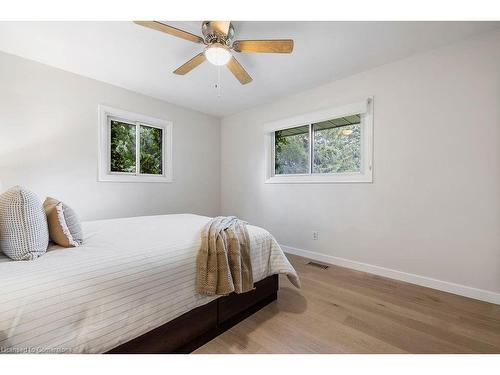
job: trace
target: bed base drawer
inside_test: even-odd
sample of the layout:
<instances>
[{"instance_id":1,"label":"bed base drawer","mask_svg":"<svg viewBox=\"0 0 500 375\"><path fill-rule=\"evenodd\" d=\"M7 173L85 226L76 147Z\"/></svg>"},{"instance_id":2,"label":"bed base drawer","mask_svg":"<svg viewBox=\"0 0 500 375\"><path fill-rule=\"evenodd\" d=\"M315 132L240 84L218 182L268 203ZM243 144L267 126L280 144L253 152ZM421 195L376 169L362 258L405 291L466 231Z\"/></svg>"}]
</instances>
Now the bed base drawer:
<instances>
[{"instance_id":1,"label":"bed base drawer","mask_svg":"<svg viewBox=\"0 0 500 375\"><path fill-rule=\"evenodd\" d=\"M107 353L134 354L149 354L172 353L188 344L197 338L212 330L217 323L217 299L207 304L196 308L167 323L117 347Z\"/></svg>"},{"instance_id":2,"label":"bed base drawer","mask_svg":"<svg viewBox=\"0 0 500 375\"><path fill-rule=\"evenodd\" d=\"M242 294L233 294L219 298L207 304L194 309L163 325L109 351L110 354L148 354L171 353L190 353L262 308L276 299L279 286L279 275L273 275L255 284L255 290Z\"/></svg>"}]
</instances>

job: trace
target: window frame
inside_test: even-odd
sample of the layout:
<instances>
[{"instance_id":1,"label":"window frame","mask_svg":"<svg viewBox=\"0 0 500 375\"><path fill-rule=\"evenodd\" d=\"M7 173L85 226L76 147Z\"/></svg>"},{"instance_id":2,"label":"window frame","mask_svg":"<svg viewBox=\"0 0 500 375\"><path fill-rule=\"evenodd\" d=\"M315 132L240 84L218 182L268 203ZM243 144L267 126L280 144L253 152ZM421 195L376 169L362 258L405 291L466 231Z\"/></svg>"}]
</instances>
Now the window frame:
<instances>
[{"instance_id":1,"label":"window frame","mask_svg":"<svg viewBox=\"0 0 500 375\"><path fill-rule=\"evenodd\" d=\"M154 182L166 183L173 182L172 153L172 138L173 122L127 111L103 105L98 105L98 112L99 136L98 145L98 181L103 182ZM111 121L114 120L136 126L136 172L111 172ZM162 175L140 173L140 125L161 129L162 133Z\"/></svg>"},{"instance_id":2,"label":"window frame","mask_svg":"<svg viewBox=\"0 0 500 375\"><path fill-rule=\"evenodd\" d=\"M264 126L265 136L265 150L266 170L265 183L276 183L280 184L295 183L373 183L373 97L369 97L364 100L345 105L305 114L269 123ZM355 114L360 114L361 120L360 124L361 130L361 166L359 172L330 173L312 173L312 166L314 154L313 124L337 118L349 116ZM275 132L281 130L293 128L301 126L309 126L309 158L310 172L305 174L275 174Z\"/></svg>"}]
</instances>

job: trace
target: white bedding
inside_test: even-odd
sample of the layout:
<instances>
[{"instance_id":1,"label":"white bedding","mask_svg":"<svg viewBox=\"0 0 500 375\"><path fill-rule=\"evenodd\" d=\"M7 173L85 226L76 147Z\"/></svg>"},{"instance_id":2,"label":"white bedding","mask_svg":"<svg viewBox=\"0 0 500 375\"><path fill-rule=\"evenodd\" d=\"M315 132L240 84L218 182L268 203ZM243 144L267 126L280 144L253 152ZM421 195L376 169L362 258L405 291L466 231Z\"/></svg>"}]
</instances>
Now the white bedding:
<instances>
[{"instance_id":1,"label":"white bedding","mask_svg":"<svg viewBox=\"0 0 500 375\"><path fill-rule=\"evenodd\" d=\"M197 295L195 289L196 256L200 245L200 235L202 228L211 218L196 215L182 214L83 222L84 246L66 249L54 246L42 257L34 261L14 261L0 255L0 353L35 353L40 352L59 353L103 353L173 319L194 308L207 303L216 298ZM297 275L273 237L264 229L248 225L254 283L274 273L287 273L292 280L298 283Z\"/></svg>"}]
</instances>

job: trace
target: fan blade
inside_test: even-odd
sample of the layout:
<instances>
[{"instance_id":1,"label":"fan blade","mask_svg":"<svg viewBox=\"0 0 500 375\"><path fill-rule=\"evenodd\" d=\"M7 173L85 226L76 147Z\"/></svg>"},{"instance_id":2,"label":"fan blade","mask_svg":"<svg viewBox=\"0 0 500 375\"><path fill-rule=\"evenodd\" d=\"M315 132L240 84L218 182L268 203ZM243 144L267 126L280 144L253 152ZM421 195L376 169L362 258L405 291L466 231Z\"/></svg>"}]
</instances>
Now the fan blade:
<instances>
[{"instance_id":1,"label":"fan blade","mask_svg":"<svg viewBox=\"0 0 500 375\"><path fill-rule=\"evenodd\" d=\"M197 43L204 43L203 38L185 31L176 28L162 23L157 21L134 21L136 24L156 30L190 41Z\"/></svg>"},{"instance_id":2,"label":"fan blade","mask_svg":"<svg viewBox=\"0 0 500 375\"><path fill-rule=\"evenodd\" d=\"M228 34L230 25L230 21L211 21L210 23L214 31L221 34L226 35Z\"/></svg>"},{"instance_id":3,"label":"fan blade","mask_svg":"<svg viewBox=\"0 0 500 375\"><path fill-rule=\"evenodd\" d=\"M253 52L258 53L291 53L293 50L294 42L290 39L284 39L280 40L238 40L233 43L233 48L236 52L251 53Z\"/></svg>"},{"instance_id":4,"label":"fan blade","mask_svg":"<svg viewBox=\"0 0 500 375\"><path fill-rule=\"evenodd\" d=\"M183 75L184 75L192 70L205 61L206 59L204 52L202 52L197 55L184 64L178 68L173 72L174 74Z\"/></svg>"},{"instance_id":5,"label":"fan blade","mask_svg":"<svg viewBox=\"0 0 500 375\"><path fill-rule=\"evenodd\" d=\"M242 85L244 85L251 82L253 80L237 60L233 56L227 64L228 68L239 81Z\"/></svg>"}]
</instances>

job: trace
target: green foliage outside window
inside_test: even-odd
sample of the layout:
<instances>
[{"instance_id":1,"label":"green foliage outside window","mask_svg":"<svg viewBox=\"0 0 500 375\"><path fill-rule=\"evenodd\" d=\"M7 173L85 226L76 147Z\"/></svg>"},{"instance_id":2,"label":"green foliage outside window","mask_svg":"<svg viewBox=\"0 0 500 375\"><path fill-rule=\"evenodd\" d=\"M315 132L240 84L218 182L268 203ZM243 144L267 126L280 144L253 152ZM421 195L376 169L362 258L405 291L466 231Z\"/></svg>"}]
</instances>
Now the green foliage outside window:
<instances>
[{"instance_id":1,"label":"green foliage outside window","mask_svg":"<svg viewBox=\"0 0 500 375\"><path fill-rule=\"evenodd\" d=\"M163 173L162 156L162 129L141 125L135 125L113 120L111 122L111 163L110 167L112 172L132 173L136 173L136 126L139 126L139 157L140 155L139 164L141 174L155 174L160 175Z\"/></svg>"},{"instance_id":2,"label":"green foliage outside window","mask_svg":"<svg viewBox=\"0 0 500 375\"><path fill-rule=\"evenodd\" d=\"M360 171L361 159L361 129L360 124L356 124L346 126L314 131L314 154L313 173L335 173L356 172Z\"/></svg>"},{"instance_id":3,"label":"green foliage outside window","mask_svg":"<svg viewBox=\"0 0 500 375\"><path fill-rule=\"evenodd\" d=\"M359 172L361 167L361 128L359 114L312 125L313 151L312 173L336 173ZM275 146L275 174L305 174L310 172L309 149L310 145L309 134L309 125L274 132Z\"/></svg>"},{"instance_id":4,"label":"green foliage outside window","mask_svg":"<svg viewBox=\"0 0 500 375\"><path fill-rule=\"evenodd\" d=\"M140 172L144 174L162 174L162 130L157 128L145 126L140 126Z\"/></svg>"},{"instance_id":5,"label":"green foliage outside window","mask_svg":"<svg viewBox=\"0 0 500 375\"><path fill-rule=\"evenodd\" d=\"M111 172L122 172L135 173L136 169L136 126L131 124L111 120Z\"/></svg>"},{"instance_id":6,"label":"green foliage outside window","mask_svg":"<svg viewBox=\"0 0 500 375\"><path fill-rule=\"evenodd\" d=\"M309 130L308 126L299 127L275 132L275 174L294 174L309 173ZM297 133L292 135L286 135L290 133Z\"/></svg>"}]
</instances>

